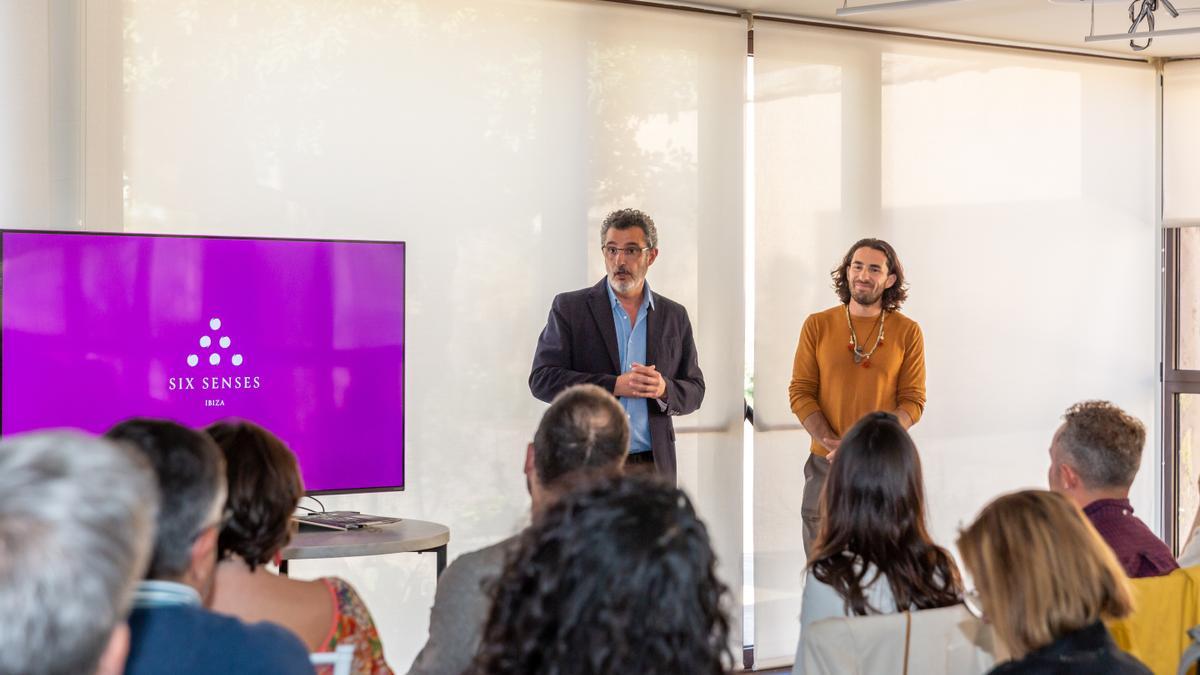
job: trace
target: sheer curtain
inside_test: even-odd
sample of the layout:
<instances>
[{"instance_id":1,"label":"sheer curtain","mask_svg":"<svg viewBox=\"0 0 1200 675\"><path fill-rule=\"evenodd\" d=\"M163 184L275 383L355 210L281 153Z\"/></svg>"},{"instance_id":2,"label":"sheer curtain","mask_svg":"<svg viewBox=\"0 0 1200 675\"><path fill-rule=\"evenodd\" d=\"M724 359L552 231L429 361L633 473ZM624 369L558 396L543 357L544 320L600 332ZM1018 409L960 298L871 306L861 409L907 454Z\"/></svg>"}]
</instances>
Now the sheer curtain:
<instances>
[{"instance_id":1,"label":"sheer curtain","mask_svg":"<svg viewBox=\"0 0 1200 675\"><path fill-rule=\"evenodd\" d=\"M81 37L83 8L78 0L69 0L47 3L8 2L0 4L0 99L5 103L0 108L0 227L12 229L80 229L82 214L83 109L81 59L83 44Z\"/></svg>"},{"instance_id":2,"label":"sheer curtain","mask_svg":"<svg viewBox=\"0 0 1200 675\"><path fill-rule=\"evenodd\" d=\"M1158 262L1155 226L1155 70L1145 65L886 37L764 22L757 25L755 68L755 384L756 418L754 481L755 650L758 662L790 661L795 649L803 567L800 504L808 437L790 411L786 393L801 323L808 314L837 304L828 274L854 240L878 236L895 244L912 286L904 311L923 327L926 342L928 406L913 435L922 451L930 528L938 544L952 549L956 533L994 495L1024 487L1045 487L1049 443L1065 408L1081 399L1109 398L1143 420L1154 439L1157 377L1155 295ZM1154 527L1159 523L1154 448L1149 444L1131 499L1139 515Z\"/></svg>"},{"instance_id":3,"label":"sheer curtain","mask_svg":"<svg viewBox=\"0 0 1200 675\"><path fill-rule=\"evenodd\" d=\"M648 276L655 290L683 303L691 315L709 391L700 413L678 421L681 481L695 496L721 555L723 576L736 591L741 583L741 326L742 103L745 33L741 20L600 3L544 0L424 0L335 3L286 0L193 2L128 0L123 4L125 229L132 232L392 239L408 241L407 491L326 499L327 506L445 522L451 528L451 557L510 536L526 523L528 503L521 463L544 406L531 397L526 383L534 347L554 293L592 285L603 273L597 226L608 211L623 206L643 207L659 224L662 254ZM423 641L434 588L433 557L393 556L295 563L294 575L342 574L357 586L376 616L391 666L404 671Z\"/></svg>"},{"instance_id":4,"label":"sheer curtain","mask_svg":"<svg viewBox=\"0 0 1200 675\"><path fill-rule=\"evenodd\" d=\"M1196 124L1200 112L1200 61L1167 62L1163 68L1163 220L1166 227L1200 226L1200 194L1195 188L1200 172L1200 127Z\"/></svg>"}]
</instances>

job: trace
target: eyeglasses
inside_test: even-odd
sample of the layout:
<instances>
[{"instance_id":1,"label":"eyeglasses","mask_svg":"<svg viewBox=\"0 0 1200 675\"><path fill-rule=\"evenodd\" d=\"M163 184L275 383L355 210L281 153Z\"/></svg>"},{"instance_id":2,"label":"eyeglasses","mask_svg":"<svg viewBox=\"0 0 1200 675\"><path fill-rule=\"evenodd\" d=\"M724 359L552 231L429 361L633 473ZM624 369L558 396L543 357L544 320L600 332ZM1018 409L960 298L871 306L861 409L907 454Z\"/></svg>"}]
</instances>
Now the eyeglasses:
<instances>
[{"instance_id":1,"label":"eyeglasses","mask_svg":"<svg viewBox=\"0 0 1200 675\"><path fill-rule=\"evenodd\" d=\"M619 254L624 254L626 258L634 260L639 259L643 254L651 249L651 247L640 247L629 246L622 248L610 245L601 246L602 251L608 259L615 260Z\"/></svg>"}]
</instances>

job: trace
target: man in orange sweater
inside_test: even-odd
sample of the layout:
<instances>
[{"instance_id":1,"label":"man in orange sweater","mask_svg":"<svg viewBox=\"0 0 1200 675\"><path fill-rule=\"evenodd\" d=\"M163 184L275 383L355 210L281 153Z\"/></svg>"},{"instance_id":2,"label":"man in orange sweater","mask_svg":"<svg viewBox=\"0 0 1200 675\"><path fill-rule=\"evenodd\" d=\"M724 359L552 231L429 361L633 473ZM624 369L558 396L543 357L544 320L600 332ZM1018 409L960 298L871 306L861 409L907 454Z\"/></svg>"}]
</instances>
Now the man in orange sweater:
<instances>
[{"instance_id":1,"label":"man in orange sweater","mask_svg":"<svg viewBox=\"0 0 1200 675\"><path fill-rule=\"evenodd\" d=\"M809 557L820 527L819 498L842 435L866 413L881 410L894 413L906 429L918 421L925 407L925 369L923 336L917 323L897 311L908 295L903 269L893 247L880 239L866 238L855 243L831 275L841 304L809 316L803 325L795 357L789 392L791 408L812 438L811 453L804 467L805 483L802 504L804 550Z\"/></svg>"}]
</instances>

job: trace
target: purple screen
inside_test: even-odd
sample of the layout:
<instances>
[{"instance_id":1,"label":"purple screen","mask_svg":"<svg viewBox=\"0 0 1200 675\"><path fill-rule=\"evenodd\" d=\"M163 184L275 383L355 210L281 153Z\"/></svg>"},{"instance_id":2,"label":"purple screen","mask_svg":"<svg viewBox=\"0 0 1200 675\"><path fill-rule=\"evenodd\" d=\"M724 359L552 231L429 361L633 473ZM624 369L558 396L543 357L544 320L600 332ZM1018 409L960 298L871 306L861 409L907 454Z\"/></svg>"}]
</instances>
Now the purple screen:
<instances>
[{"instance_id":1,"label":"purple screen","mask_svg":"<svg viewBox=\"0 0 1200 675\"><path fill-rule=\"evenodd\" d=\"M309 492L399 488L404 485L404 243L389 243L7 232L0 235L2 258L0 321L0 433L11 434L35 429L73 427L100 434L118 421L135 416L167 418L195 428L231 416L254 421L281 437L296 454Z\"/></svg>"}]
</instances>

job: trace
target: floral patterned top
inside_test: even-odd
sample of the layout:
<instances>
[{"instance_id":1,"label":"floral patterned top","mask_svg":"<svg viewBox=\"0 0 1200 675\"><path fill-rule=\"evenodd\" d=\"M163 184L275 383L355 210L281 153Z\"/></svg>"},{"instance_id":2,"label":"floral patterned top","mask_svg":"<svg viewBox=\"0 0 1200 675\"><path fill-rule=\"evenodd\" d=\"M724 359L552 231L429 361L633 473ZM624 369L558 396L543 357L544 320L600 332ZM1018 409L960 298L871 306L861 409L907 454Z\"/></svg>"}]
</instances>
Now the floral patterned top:
<instances>
[{"instance_id":1,"label":"floral patterned top","mask_svg":"<svg viewBox=\"0 0 1200 675\"><path fill-rule=\"evenodd\" d=\"M394 675L384 658L381 640L370 614L361 598L349 583L342 579L334 577L323 577L319 580L324 583L330 592L334 606L334 617L329 636L323 643L322 651L334 651L339 643L351 642L355 644L354 660L351 672L355 675ZM332 666L322 666L317 668L318 675L332 674Z\"/></svg>"}]
</instances>

